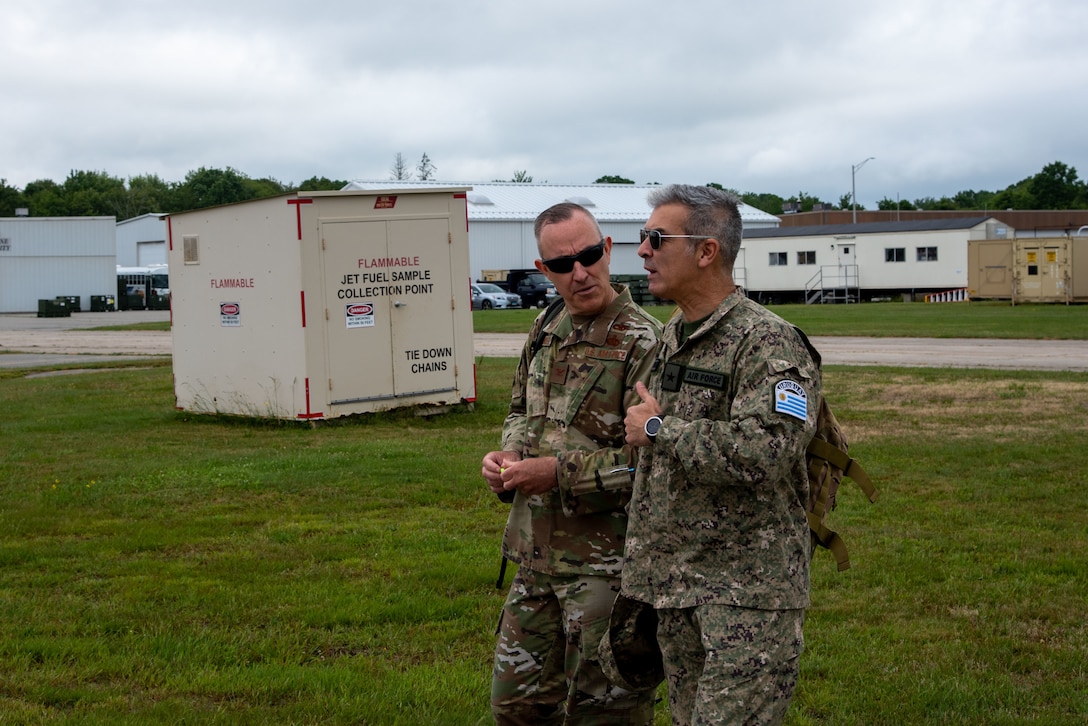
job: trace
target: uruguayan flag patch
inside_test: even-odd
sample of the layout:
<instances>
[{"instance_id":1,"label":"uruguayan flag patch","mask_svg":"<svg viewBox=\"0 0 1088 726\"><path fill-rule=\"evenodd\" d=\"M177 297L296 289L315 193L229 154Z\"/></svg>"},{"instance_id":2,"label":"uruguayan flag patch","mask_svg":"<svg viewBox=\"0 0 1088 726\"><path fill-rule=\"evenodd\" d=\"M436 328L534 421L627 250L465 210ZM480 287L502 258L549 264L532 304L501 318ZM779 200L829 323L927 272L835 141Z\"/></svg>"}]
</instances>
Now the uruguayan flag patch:
<instances>
[{"instance_id":1,"label":"uruguayan flag patch","mask_svg":"<svg viewBox=\"0 0 1088 726\"><path fill-rule=\"evenodd\" d=\"M783 380L776 384L774 391L774 410L797 418L804 422L807 418L807 394L803 387L791 380Z\"/></svg>"}]
</instances>

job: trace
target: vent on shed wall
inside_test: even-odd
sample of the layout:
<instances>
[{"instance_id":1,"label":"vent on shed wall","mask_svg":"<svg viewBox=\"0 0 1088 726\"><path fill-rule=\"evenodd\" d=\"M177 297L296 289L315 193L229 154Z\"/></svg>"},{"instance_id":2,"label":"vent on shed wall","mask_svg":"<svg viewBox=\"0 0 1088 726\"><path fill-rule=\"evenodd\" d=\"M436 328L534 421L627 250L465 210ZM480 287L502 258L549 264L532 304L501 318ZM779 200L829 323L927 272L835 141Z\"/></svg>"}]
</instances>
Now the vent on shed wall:
<instances>
[{"instance_id":1,"label":"vent on shed wall","mask_svg":"<svg viewBox=\"0 0 1088 726\"><path fill-rule=\"evenodd\" d=\"M198 235L183 235L183 260L185 264L199 264L199 256Z\"/></svg>"}]
</instances>

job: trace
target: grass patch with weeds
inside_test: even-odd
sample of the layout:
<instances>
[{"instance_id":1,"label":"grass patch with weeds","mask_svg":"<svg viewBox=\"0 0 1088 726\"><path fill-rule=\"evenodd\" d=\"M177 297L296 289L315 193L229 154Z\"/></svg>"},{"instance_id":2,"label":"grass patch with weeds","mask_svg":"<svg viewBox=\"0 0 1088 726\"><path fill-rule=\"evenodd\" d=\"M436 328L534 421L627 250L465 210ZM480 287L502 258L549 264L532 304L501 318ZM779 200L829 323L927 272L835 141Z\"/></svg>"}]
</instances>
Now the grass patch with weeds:
<instances>
[{"instance_id":1,"label":"grass patch with weeds","mask_svg":"<svg viewBox=\"0 0 1088 726\"><path fill-rule=\"evenodd\" d=\"M514 364L511 359L479 359L477 410L424 419L393 414L309 426L177 413L167 366L45 378L7 377L0 382L2 457L0 461L0 722L63 724L161 723L477 724L489 722L488 695L494 626L504 593L494 588L505 511L478 476L481 456L497 444ZM825 374L827 396L882 496L873 506L847 481L830 523L845 536L855 568L838 574L826 553L817 553L800 683L787 724L1079 724L1088 719L1088 630L1083 618L1088 576L1088 499L1082 454L1088 431L1088 374L831 366ZM660 703L656 721L668 724L667 706Z\"/></svg>"}]
</instances>

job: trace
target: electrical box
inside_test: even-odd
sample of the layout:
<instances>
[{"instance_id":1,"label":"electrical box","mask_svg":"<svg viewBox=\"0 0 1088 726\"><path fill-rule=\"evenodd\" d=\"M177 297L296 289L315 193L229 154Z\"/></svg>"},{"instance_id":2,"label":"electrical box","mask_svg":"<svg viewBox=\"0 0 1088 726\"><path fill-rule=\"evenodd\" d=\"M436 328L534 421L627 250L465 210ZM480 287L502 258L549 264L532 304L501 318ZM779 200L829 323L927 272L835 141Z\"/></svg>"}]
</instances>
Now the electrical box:
<instances>
[{"instance_id":1,"label":"electrical box","mask_svg":"<svg viewBox=\"0 0 1088 726\"><path fill-rule=\"evenodd\" d=\"M319 420L404 407L438 410L476 400L469 261L466 188L317 192L302 192L167 216L175 397L178 410L294 420Z\"/></svg>"}]
</instances>

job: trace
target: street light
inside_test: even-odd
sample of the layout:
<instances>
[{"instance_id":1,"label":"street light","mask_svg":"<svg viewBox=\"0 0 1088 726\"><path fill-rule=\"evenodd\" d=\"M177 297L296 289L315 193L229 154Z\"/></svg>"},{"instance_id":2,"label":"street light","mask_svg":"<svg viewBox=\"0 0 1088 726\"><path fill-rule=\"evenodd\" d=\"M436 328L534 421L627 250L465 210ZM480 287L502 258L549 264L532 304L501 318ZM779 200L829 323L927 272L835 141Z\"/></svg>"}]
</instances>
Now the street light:
<instances>
[{"instance_id":1,"label":"street light","mask_svg":"<svg viewBox=\"0 0 1088 726\"><path fill-rule=\"evenodd\" d=\"M857 207L856 202L856 185L855 180L856 172L862 168L868 161L876 159L874 157L869 157L861 162L852 166L852 197L853 219L853 223L856 224L856 211Z\"/></svg>"}]
</instances>

